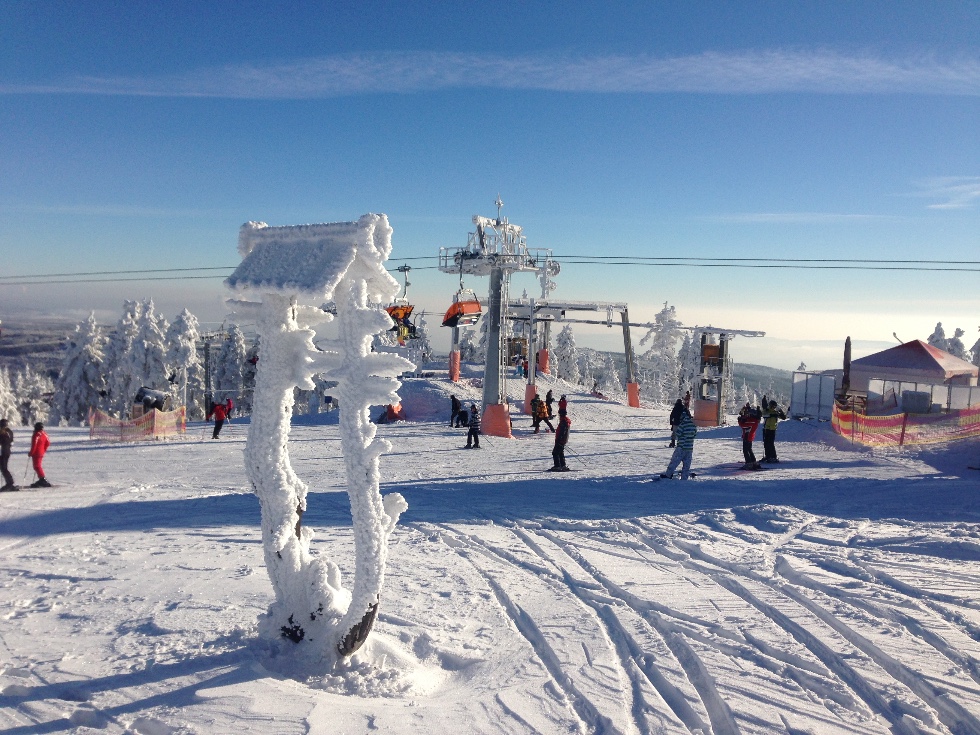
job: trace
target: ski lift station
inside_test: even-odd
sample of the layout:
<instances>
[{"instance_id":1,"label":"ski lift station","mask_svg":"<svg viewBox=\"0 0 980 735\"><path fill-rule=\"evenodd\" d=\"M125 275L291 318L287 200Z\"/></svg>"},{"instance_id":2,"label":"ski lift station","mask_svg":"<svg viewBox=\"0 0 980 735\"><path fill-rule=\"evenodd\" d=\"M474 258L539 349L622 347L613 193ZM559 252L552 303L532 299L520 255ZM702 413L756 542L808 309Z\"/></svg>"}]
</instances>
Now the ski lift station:
<instances>
[{"instance_id":1,"label":"ski lift station","mask_svg":"<svg viewBox=\"0 0 980 735\"><path fill-rule=\"evenodd\" d=\"M492 436L511 437L510 414L506 389L507 371L516 350L526 349L506 339L505 320L523 323L528 337L525 357L543 373L550 373L548 348L551 326L555 322L621 326L623 334L628 405L640 407L636 362L629 328L652 326L630 322L627 303L620 302L554 300L551 296L560 267L551 250L529 248L521 227L511 223L499 214L503 204L498 195L496 219L473 215L475 231L470 233L465 248L440 248L439 271L459 276L459 288L442 324L452 329L449 369L450 380L458 381L460 374L460 329L475 324L482 314L486 319L486 359L483 386L483 432ZM693 405L695 422L702 426L721 425L724 414L724 376L729 369L728 342L735 336L764 336L764 332L697 327L690 328L701 335L701 365ZM537 274L542 291L538 298L511 299L509 293L511 275L524 272ZM464 276L490 277L485 316L481 304L473 290L464 286ZM530 413L530 400L535 395L535 369L528 369L523 412Z\"/></svg>"}]
</instances>

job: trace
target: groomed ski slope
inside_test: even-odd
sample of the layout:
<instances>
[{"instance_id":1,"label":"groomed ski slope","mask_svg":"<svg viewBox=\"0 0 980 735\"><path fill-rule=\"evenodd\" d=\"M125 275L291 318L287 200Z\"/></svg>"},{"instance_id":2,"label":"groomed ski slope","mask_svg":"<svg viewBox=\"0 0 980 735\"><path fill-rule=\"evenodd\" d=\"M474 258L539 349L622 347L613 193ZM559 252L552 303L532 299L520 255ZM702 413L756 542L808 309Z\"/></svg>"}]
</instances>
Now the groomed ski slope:
<instances>
[{"instance_id":1,"label":"groomed ski slope","mask_svg":"<svg viewBox=\"0 0 980 735\"><path fill-rule=\"evenodd\" d=\"M656 480L669 458L666 410L634 409L556 386L570 398L569 474L548 473L552 435L530 435L528 418L515 418L515 440L485 437L480 451L462 450L466 430L448 428L449 391L476 401L477 385L408 380L400 392L411 422L378 427L395 447L382 461L383 491L401 491L411 506L394 532L380 617L368 646L344 671L303 671L290 664L290 643L257 640L256 620L274 598L262 561L258 501L247 488L241 460L247 424L233 421L217 441L198 423L181 440L121 446L90 442L84 429L54 428L45 467L56 488L0 494L0 735L55 733L507 733L980 733L980 482L978 441L903 452L870 452L841 443L824 424L783 422L777 437L782 464L762 472L736 473L741 448L736 427L700 431L695 450L696 480ZM314 547L350 571L353 546L335 413L295 420L290 445L293 467L312 487L304 523L315 529ZM22 480L29 431L17 432L12 467Z\"/></svg>"}]
</instances>

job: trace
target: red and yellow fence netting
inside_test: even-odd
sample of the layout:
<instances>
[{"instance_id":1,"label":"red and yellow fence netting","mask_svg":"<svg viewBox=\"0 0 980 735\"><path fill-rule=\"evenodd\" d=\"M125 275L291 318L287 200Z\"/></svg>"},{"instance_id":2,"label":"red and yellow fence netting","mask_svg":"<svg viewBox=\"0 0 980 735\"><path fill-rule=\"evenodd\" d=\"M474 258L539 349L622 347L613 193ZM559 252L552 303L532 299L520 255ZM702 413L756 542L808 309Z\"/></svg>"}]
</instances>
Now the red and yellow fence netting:
<instances>
[{"instance_id":1,"label":"red and yellow fence netting","mask_svg":"<svg viewBox=\"0 0 980 735\"><path fill-rule=\"evenodd\" d=\"M956 410L943 414L913 414L903 413L886 416L870 416L835 405L832 414L832 425L835 432L848 439L867 446L904 446L946 442L966 438L980 436L980 407Z\"/></svg>"},{"instance_id":2,"label":"red and yellow fence netting","mask_svg":"<svg viewBox=\"0 0 980 735\"><path fill-rule=\"evenodd\" d=\"M132 420L124 420L116 419L98 410L91 410L89 418L90 438L114 441L135 441L173 436L184 433L186 428L185 408L181 407L173 412L164 412L154 409L140 417Z\"/></svg>"}]
</instances>

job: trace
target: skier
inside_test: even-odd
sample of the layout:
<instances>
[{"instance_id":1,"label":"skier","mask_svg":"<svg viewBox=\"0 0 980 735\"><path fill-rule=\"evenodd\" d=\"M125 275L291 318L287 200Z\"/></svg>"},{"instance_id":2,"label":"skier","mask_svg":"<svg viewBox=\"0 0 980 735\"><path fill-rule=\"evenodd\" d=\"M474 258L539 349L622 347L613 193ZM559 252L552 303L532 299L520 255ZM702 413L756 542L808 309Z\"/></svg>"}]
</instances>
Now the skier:
<instances>
[{"instance_id":1,"label":"skier","mask_svg":"<svg viewBox=\"0 0 980 735\"><path fill-rule=\"evenodd\" d=\"M697 433L697 428L689 412L684 411L676 429L676 446L666 470L660 477L667 479L671 479L677 466L682 463L682 472L681 479L687 480L690 474L690 469L693 457L694 440Z\"/></svg>"},{"instance_id":2,"label":"skier","mask_svg":"<svg viewBox=\"0 0 980 735\"><path fill-rule=\"evenodd\" d=\"M227 409L226 404L222 404L213 404L211 411L207 414L206 419L210 420L213 415L215 424L213 432L212 439L218 439L222 427L227 417Z\"/></svg>"},{"instance_id":3,"label":"skier","mask_svg":"<svg viewBox=\"0 0 980 735\"><path fill-rule=\"evenodd\" d=\"M51 443L48 436L44 431L43 423L37 422L34 427L29 454L33 461L33 468L39 479L30 485L31 488L46 487L51 487L51 484L46 480L42 465L43 457Z\"/></svg>"},{"instance_id":4,"label":"skier","mask_svg":"<svg viewBox=\"0 0 980 735\"><path fill-rule=\"evenodd\" d=\"M570 420L567 416L567 412L563 409L559 409L559 422L557 431L555 433L555 443L553 453L554 466L548 471L568 471L564 454L570 430Z\"/></svg>"},{"instance_id":5,"label":"skier","mask_svg":"<svg viewBox=\"0 0 980 735\"><path fill-rule=\"evenodd\" d=\"M225 403L226 417L230 423L232 414L234 409L234 405L233 401L231 397L227 398Z\"/></svg>"},{"instance_id":6,"label":"skier","mask_svg":"<svg viewBox=\"0 0 980 735\"><path fill-rule=\"evenodd\" d=\"M467 443L465 448L480 448L479 439L481 426L480 413L477 404L473 403L470 408L468 426Z\"/></svg>"},{"instance_id":7,"label":"skier","mask_svg":"<svg viewBox=\"0 0 980 735\"><path fill-rule=\"evenodd\" d=\"M775 443L776 430L778 425L778 421L786 419L786 415L778 406L775 400L769 400L768 405L764 404L763 408L762 417L764 421L763 429L764 457L761 461L768 463L778 463L779 461L776 454Z\"/></svg>"},{"instance_id":8,"label":"skier","mask_svg":"<svg viewBox=\"0 0 980 735\"><path fill-rule=\"evenodd\" d=\"M536 392L530 402L530 412L532 419L532 425L534 429L534 433L538 433L539 431L540 422L538 406L540 405L541 401L539 394Z\"/></svg>"},{"instance_id":9,"label":"skier","mask_svg":"<svg viewBox=\"0 0 980 735\"><path fill-rule=\"evenodd\" d=\"M691 396L690 389L685 394L683 401L683 405L686 410L690 411Z\"/></svg>"},{"instance_id":10,"label":"skier","mask_svg":"<svg viewBox=\"0 0 980 735\"><path fill-rule=\"evenodd\" d=\"M761 465L756 460L753 449L753 443L758 426L760 422L761 410L753 409L747 402L738 416L738 424L741 429L743 443L742 444L743 455L745 463L742 468L748 470L758 470L762 469Z\"/></svg>"},{"instance_id":11,"label":"skier","mask_svg":"<svg viewBox=\"0 0 980 735\"><path fill-rule=\"evenodd\" d=\"M548 416L548 408L546 403L540 399L537 393L534 398L538 398L536 408L534 408L532 400L532 409L535 413L535 421L534 425L535 429L535 433L539 433L540 423L544 422L552 433L556 432Z\"/></svg>"},{"instance_id":12,"label":"skier","mask_svg":"<svg viewBox=\"0 0 980 735\"><path fill-rule=\"evenodd\" d=\"M545 402L547 410L547 416L549 419L554 417L554 413L553 406L555 400L553 395L553 391L550 389L546 392Z\"/></svg>"},{"instance_id":13,"label":"skier","mask_svg":"<svg viewBox=\"0 0 980 735\"><path fill-rule=\"evenodd\" d=\"M671 439L668 446L673 449L676 445L676 428L685 409L682 401L679 397L672 408L669 419L669 423L671 428Z\"/></svg>"},{"instance_id":14,"label":"skier","mask_svg":"<svg viewBox=\"0 0 980 735\"><path fill-rule=\"evenodd\" d=\"M560 396L558 403L559 407L559 411L567 410L567 406L568 402L566 397L564 394Z\"/></svg>"},{"instance_id":15,"label":"skier","mask_svg":"<svg viewBox=\"0 0 980 735\"><path fill-rule=\"evenodd\" d=\"M451 397L451 415L449 425L450 427L459 426L459 413L461 408L461 404L458 398L453 394Z\"/></svg>"},{"instance_id":16,"label":"skier","mask_svg":"<svg viewBox=\"0 0 980 735\"><path fill-rule=\"evenodd\" d=\"M12 430L8 427L8 423L7 419L0 419L0 473L2 473L4 484L0 491L15 491L21 489L14 484L14 479L8 468L11 451L11 447L14 437Z\"/></svg>"}]
</instances>

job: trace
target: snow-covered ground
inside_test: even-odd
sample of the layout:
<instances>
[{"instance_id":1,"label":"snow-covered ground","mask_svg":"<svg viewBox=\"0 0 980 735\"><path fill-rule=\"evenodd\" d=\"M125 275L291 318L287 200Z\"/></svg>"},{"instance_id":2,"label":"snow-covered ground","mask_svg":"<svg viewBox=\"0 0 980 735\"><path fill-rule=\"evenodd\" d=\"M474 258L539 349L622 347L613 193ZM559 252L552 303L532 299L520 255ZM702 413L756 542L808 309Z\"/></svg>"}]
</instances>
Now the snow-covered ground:
<instances>
[{"instance_id":1,"label":"snow-covered ground","mask_svg":"<svg viewBox=\"0 0 980 735\"><path fill-rule=\"evenodd\" d=\"M343 671L303 671L291 662L289 642L257 639L257 620L274 598L263 564L258 501L247 486L241 457L248 425L234 421L215 442L199 423L180 440L124 446L90 442L84 429L54 428L45 467L56 488L0 494L0 735L55 733L570 733L980 733L980 471L980 442L898 452L872 452L843 444L824 424L783 422L777 438L782 464L759 473L735 473L741 456L737 428L701 430L695 449L696 480L657 480L669 457L666 411L628 408L555 386L570 397L569 474L549 473L551 435L531 435L527 418L515 418L515 440L484 438L480 451L461 451L465 430L448 428L448 393L476 401L477 386L412 379L401 390L411 421L378 427L395 448L382 459L383 492L400 491L410 504L393 536L379 620L368 644ZM290 444L293 467L312 486L304 523L317 532L313 544L351 572L352 541L336 413L294 422ZM23 480L29 431L17 431L12 469Z\"/></svg>"}]
</instances>

